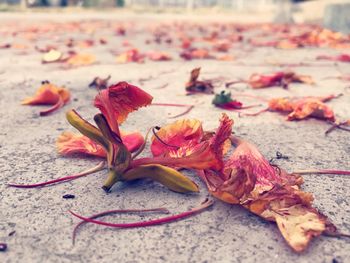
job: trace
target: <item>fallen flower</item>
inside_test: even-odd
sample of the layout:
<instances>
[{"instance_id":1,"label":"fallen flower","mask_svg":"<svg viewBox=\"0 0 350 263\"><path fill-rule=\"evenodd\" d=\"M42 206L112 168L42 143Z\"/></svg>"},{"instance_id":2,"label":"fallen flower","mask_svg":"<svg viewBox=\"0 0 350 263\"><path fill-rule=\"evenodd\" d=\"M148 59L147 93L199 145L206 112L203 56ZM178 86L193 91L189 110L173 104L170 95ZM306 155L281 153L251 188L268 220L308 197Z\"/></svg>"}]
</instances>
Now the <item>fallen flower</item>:
<instances>
[{"instance_id":1,"label":"fallen flower","mask_svg":"<svg viewBox=\"0 0 350 263\"><path fill-rule=\"evenodd\" d=\"M143 63L144 61L145 55L140 53L139 50L134 48L124 52L117 56L116 59L117 63L125 63L132 62Z\"/></svg>"},{"instance_id":2,"label":"fallen flower","mask_svg":"<svg viewBox=\"0 0 350 263\"><path fill-rule=\"evenodd\" d=\"M43 81L41 86L37 91L34 97L27 98L22 101L22 105L53 105L52 107L46 110L40 112L40 116L44 116L49 114L60 108L69 101L70 97L70 93L66 88L62 87L58 87L55 85L47 81Z\"/></svg>"},{"instance_id":3,"label":"fallen flower","mask_svg":"<svg viewBox=\"0 0 350 263\"><path fill-rule=\"evenodd\" d=\"M316 57L317 60L326 60L342 62L350 62L350 55L348 54L340 54L335 56L321 55Z\"/></svg>"},{"instance_id":4,"label":"fallen flower","mask_svg":"<svg viewBox=\"0 0 350 263\"><path fill-rule=\"evenodd\" d=\"M172 57L168 54L164 52L161 52L156 51L148 53L148 55L147 55L150 60L155 61L167 61L172 60Z\"/></svg>"},{"instance_id":5,"label":"fallen flower","mask_svg":"<svg viewBox=\"0 0 350 263\"><path fill-rule=\"evenodd\" d=\"M276 222L279 229L282 235L287 242L296 252L300 252L304 250L312 238L322 234L338 236L341 235L333 224L322 214L312 207L313 195L299 190L303 180L298 174L289 174L279 168L277 169L268 162L260 153L254 145L240 139L233 137L232 141L237 147L230 158L225 162L222 170L203 170L199 172L200 177L203 179L212 195L225 202L232 204L238 204L246 208L252 212L267 220Z\"/></svg>"},{"instance_id":6,"label":"fallen flower","mask_svg":"<svg viewBox=\"0 0 350 263\"><path fill-rule=\"evenodd\" d=\"M203 93L208 94L212 94L214 89L214 87L210 80L202 81L200 81L198 80L201 68L196 68L191 71L190 79L186 84L186 90L188 94Z\"/></svg>"},{"instance_id":7,"label":"fallen flower","mask_svg":"<svg viewBox=\"0 0 350 263\"><path fill-rule=\"evenodd\" d=\"M335 119L333 110L328 106L324 103L334 98L339 97L334 95L324 97L310 97L280 98L276 98L269 100L267 108L260 111L256 113L249 114L246 113L241 115L250 116L255 116L267 111L275 111L284 113L288 113L287 120L291 121L294 120L300 120L305 119L309 117L313 117L319 119L332 121L332 123Z\"/></svg>"},{"instance_id":8,"label":"fallen flower","mask_svg":"<svg viewBox=\"0 0 350 263\"><path fill-rule=\"evenodd\" d=\"M147 158L134 160L123 141L119 128L119 124L123 122L129 113L136 110L141 107L149 105L153 98L147 93L137 87L124 82L119 83L111 86L107 89L102 91L95 97L95 105L103 113L95 115L94 119L98 128L86 121L73 110L67 113L67 118L71 125L80 131L81 133L102 146L107 153L107 159L109 175L105 183L102 188L108 192L115 183L119 181L129 181L144 178L150 178L159 182L170 189L176 192L198 192L198 186L185 176L179 172L163 165L167 163L158 162L160 160L150 160ZM145 148L142 145L141 149Z\"/></svg>"},{"instance_id":9,"label":"fallen flower","mask_svg":"<svg viewBox=\"0 0 350 263\"><path fill-rule=\"evenodd\" d=\"M97 89L98 90L106 89L108 86L108 81L109 81L111 77L109 74L109 76L105 78L95 77L91 83L90 82L89 87L92 87Z\"/></svg>"},{"instance_id":10,"label":"fallen flower","mask_svg":"<svg viewBox=\"0 0 350 263\"><path fill-rule=\"evenodd\" d=\"M189 48L180 53L180 57L181 57L186 60L199 59L209 59L213 58L212 54L211 56L208 50L203 48Z\"/></svg>"},{"instance_id":11,"label":"fallen flower","mask_svg":"<svg viewBox=\"0 0 350 263\"><path fill-rule=\"evenodd\" d=\"M259 74L255 73L250 76L248 80L240 80L227 83L226 82L226 87L228 87L232 85L232 84L241 83L248 83L253 89L257 89L277 86L279 87L288 88L289 84L292 83L297 83L314 84L314 82L311 77L312 76L304 75L300 75L290 71L291 72L277 72L269 74Z\"/></svg>"},{"instance_id":12,"label":"fallen flower","mask_svg":"<svg viewBox=\"0 0 350 263\"><path fill-rule=\"evenodd\" d=\"M96 62L96 58L94 55L90 54L72 54L65 62L70 66L75 66L75 67L79 66L83 66L90 65Z\"/></svg>"},{"instance_id":13,"label":"fallen flower","mask_svg":"<svg viewBox=\"0 0 350 263\"><path fill-rule=\"evenodd\" d=\"M44 54L42 59L42 63L50 63L57 62L61 61L62 57L63 54L59 51L52 49L51 50Z\"/></svg>"},{"instance_id":14,"label":"fallen flower","mask_svg":"<svg viewBox=\"0 0 350 263\"><path fill-rule=\"evenodd\" d=\"M246 109L254 107L257 105L247 106L243 106L242 102L235 100L232 99L230 91L229 93L225 93L225 91L220 92L222 93L216 94L215 95L214 100L213 98L212 103L213 104L217 107L228 110Z\"/></svg>"}]
</instances>

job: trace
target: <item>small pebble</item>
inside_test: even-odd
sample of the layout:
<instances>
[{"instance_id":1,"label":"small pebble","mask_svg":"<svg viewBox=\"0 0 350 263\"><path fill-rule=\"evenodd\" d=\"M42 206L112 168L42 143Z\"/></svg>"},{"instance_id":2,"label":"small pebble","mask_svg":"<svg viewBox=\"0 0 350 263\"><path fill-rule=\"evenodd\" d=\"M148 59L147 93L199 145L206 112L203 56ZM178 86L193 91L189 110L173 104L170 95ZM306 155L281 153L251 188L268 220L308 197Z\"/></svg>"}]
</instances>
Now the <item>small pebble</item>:
<instances>
[{"instance_id":1,"label":"small pebble","mask_svg":"<svg viewBox=\"0 0 350 263\"><path fill-rule=\"evenodd\" d=\"M75 197L75 195L70 194L66 194L62 196L64 199L74 199Z\"/></svg>"},{"instance_id":2,"label":"small pebble","mask_svg":"<svg viewBox=\"0 0 350 263\"><path fill-rule=\"evenodd\" d=\"M7 249L7 244L5 243L0 243L0 252L5 252Z\"/></svg>"}]
</instances>

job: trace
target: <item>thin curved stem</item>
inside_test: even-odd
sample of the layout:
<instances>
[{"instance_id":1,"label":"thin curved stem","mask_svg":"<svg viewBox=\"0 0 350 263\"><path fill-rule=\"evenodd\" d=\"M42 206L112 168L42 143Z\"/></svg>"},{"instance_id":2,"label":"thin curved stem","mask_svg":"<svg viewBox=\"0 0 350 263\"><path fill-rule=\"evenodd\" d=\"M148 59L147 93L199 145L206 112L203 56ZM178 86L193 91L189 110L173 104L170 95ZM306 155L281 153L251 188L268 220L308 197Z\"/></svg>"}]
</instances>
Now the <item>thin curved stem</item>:
<instances>
[{"instance_id":1,"label":"thin curved stem","mask_svg":"<svg viewBox=\"0 0 350 263\"><path fill-rule=\"evenodd\" d=\"M169 210L165 208L155 208L153 209L136 209L112 210L106 211L90 216L89 219L96 219L96 218L114 214L127 213L137 213L152 212L169 213ZM72 235L72 239L73 245L74 245L77 233L79 227L89 222L85 221L81 221L74 227Z\"/></svg>"},{"instance_id":2,"label":"thin curved stem","mask_svg":"<svg viewBox=\"0 0 350 263\"><path fill-rule=\"evenodd\" d=\"M148 139L148 138L150 131L154 129L154 127L150 127L152 128L149 128L146 134L144 142L138 150L133 154L131 158L132 160L136 158L136 157L142 153L146 146Z\"/></svg>"},{"instance_id":3,"label":"thin curved stem","mask_svg":"<svg viewBox=\"0 0 350 263\"><path fill-rule=\"evenodd\" d=\"M71 214L80 219L86 222L117 228L132 228L145 227L158 225L162 224L169 223L182 219L183 219L198 213L211 206L214 202L211 200L206 199L200 206L199 206L188 211L178 214L165 217L157 219L154 219L146 221L135 222L131 223L110 223L92 219L85 217L79 215L71 211L69 211Z\"/></svg>"},{"instance_id":4,"label":"thin curved stem","mask_svg":"<svg viewBox=\"0 0 350 263\"><path fill-rule=\"evenodd\" d=\"M157 106L162 106L179 107L187 107L187 111L186 109L184 112L174 116L168 117L171 118L176 118L184 115L190 112L194 107L194 105L181 104L165 103L153 103L150 105Z\"/></svg>"},{"instance_id":5,"label":"thin curved stem","mask_svg":"<svg viewBox=\"0 0 350 263\"><path fill-rule=\"evenodd\" d=\"M345 175L350 175L350 171L343 170L339 170L323 169L320 170L316 169L308 169L310 170L304 169L306 170L297 170L292 172L292 173L297 174L328 174Z\"/></svg>"},{"instance_id":6,"label":"thin curved stem","mask_svg":"<svg viewBox=\"0 0 350 263\"><path fill-rule=\"evenodd\" d=\"M80 173L69 176L63 177L58 179L50 180L50 181L33 184L8 184L9 187L22 188L31 188L42 187L58 183L70 181L75 180L81 177L87 176L87 175L95 173L104 169L105 167L105 162L103 161L96 166Z\"/></svg>"}]
</instances>

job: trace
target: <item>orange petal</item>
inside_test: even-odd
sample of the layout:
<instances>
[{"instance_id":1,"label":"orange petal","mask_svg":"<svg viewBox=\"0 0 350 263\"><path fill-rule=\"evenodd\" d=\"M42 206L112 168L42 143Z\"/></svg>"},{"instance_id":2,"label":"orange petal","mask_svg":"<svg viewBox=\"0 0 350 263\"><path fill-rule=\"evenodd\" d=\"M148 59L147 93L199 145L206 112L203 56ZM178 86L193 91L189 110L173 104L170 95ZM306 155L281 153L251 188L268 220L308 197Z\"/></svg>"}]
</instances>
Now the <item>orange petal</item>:
<instances>
[{"instance_id":1,"label":"orange petal","mask_svg":"<svg viewBox=\"0 0 350 263\"><path fill-rule=\"evenodd\" d=\"M106 157L106 152L101 145L97 144L92 140L85 136L69 132L63 132L58 138L56 143L57 147L59 153L63 155L70 155L76 153L80 153L85 154L102 157ZM139 148L144 142L144 138L140 133L136 132L126 133L128 132L123 132L121 137L123 141L123 143L130 152L133 152L139 149Z\"/></svg>"},{"instance_id":2,"label":"orange petal","mask_svg":"<svg viewBox=\"0 0 350 263\"><path fill-rule=\"evenodd\" d=\"M131 49L127 51L123 53L122 53L116 57L116 59L117 63L121 63L134 62L142 63L144 61L144 57L146 57L137 50L139 49Z\"/></svg>"},{"instance_id":3,"label":"orange petal","mask_svg":"<svg viewBox=\"0 0 350 263\"><path fill-rule=\"evenodd\" d=\"M271 99L268 104L268 108L273 111L286 112L292 112L293 110L293 103L287 98L273 98L275 99Z\"/></svg>"},{"instance_id":4,"label":"orange petal","mask_svg":"<svg viewBox=\"0 0 350 263\"><path fill-rule=\"evenodd\" d=\"M74 54L76 55L72 55L66 62L68 65L75 66L81 66L88 65L92 64L96 62L96 58L94 55L90 54Z\"/></svg>"},{"instance_id":5,"label":"orange petal","mask_svg":"<svg viewBox=\"0 0 350 263\"><path fill-rule=\"evenodd\" d=\"M56 142L56 145L59 153L63 155L69 155L73 154L78 153L86 154L101 157L106 157L106 152L103 148L103 147L96 143L92 140L85 136L72 133L73 132L63 132L58 138Z\"/></svg>"},{"instance_id":6,"label":"orange petal","mask_svg":"<svg viewBox=\"0 0 350 263\"><path fill-rule=\"evenodd\" d=\"M153 156L165 156L180 157L188 155L192 150L187 146L192 146L192 147L200 142L203 136L203 130L201 122L198 120L192 119L194 120L183 119L167 125L162 127L157 133L158 140L154 135L152 139L151 149ZM186 151L189 150L189 152Z\"/></svg>"},{"instance_id":7,"label":"orange petal","mask_svg":"<svg viewBox=\"0 0 350 263\"><path fill-rule=\"evenodd\" d=\"M231 132L233 121L224 113L220 121L220 125L214 136L197 144L195 140L190 144L182 145L178 150L180 151L179 155L183 157L175 157L177 158L169 157L157 156L153 158L141 158L133 161L132 166L134 167L147 164L158 164L182 168L199 169L199 170L206 169L213 169L218 170L222 169L223 164L222 157L226 142L231 134ZM156 147L156 153L162 154L162 149ZM189 128L190 138L192 135L192 130ZM189 143L185 139L183 142ZM186 152L181 152L184 148ZM158 153L157 150L161 150Z\"/></svg>"},{"instance_id":8,"label":"orange petal","mask_svg":"<svg viewBox=\"0 0 350 263\"><path fill-rule=\"evenodd\" d=\"M34 97L28 98L23 100L22 103L24 105L54 105L59 102L60 98L61 98L64 103L68 102L68 101L70 97L70 92L66 89L62 87L58 87L53 84L49 83L44 83L37 91Z\"/></svg>"}]
</instances>

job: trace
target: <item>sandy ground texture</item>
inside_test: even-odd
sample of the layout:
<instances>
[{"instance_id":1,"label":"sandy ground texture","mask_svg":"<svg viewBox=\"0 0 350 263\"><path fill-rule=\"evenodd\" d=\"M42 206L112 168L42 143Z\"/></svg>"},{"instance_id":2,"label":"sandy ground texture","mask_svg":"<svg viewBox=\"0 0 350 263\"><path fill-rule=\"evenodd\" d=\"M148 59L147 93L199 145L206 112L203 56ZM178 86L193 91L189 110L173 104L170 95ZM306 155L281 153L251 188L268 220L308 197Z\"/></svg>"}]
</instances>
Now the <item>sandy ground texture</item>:
<instances>
[{"instance_id":1,"label":"sandy ground texture","mask_svg":"<svg viewBox=\"0 0 350 263\"><path fill-rule=\"evenodd\" d=\"M73 108L90 120L97 111L91 104L97 91L87 86L95 76L112 76L111 83L123 80L138 85L154 96L154 102L196 104L195 108L185 117L201 119L208 130L216 128L222 111L211 105L212 95L185 96L184 85L193 67L202 67L202 77L207 79L220 77L229 80L248 77L253 72L270 72L281 68L265 61L289 63L310 62L314 66L300 66L292 69L299 73L312 75L317 85L292 84L289 89L275 88L254 91L241 84L232 88L231 92L243 92L265 97L309 95L323 95L343 93L342 97L328 103L334 110L338 119L348 119L350 115L350 96L349 83L335 78L327 78L350 72L350 63L315 62L314 58L321 54L337 54L338 51L325 48L319 49L280 50L269 48L233 50L235 61L222 61L210 59L184 61L165 44L151 44L147 49L166 50L175 57L173 61L117 64L109 49L121 49L121 42L126 39L141 49L146 49L143 39L147 38L147 31L125 37L113 38L101 32L96 33L110 40L108 47L94 46L85 51L96 55L98 63L87 66L67 69L57 64L41 64L42 53L20 49L0 49L0 240L8 244L7 252L0 252L0 262L232 262L350 262L350 240L326 237L320 237L313 240L305 252L296 255L286 244L275 224L266 222L242 208L217 201L213 207L198 215L175 223L147 228L123 230L88 224L81 228L74 246L71 237L73 227L79 221L67 212L73 210L84 216L111 209L166 207L173 213L181 212L199 204L208 194L204 184L193 174L187 173L201 188L201 193L187 195L171 192L156 183L145 181L127 184L117 184L108 195L100 188L106 176L104 171L75 181L38 189L16 189L5 186L10 182L24 182L31 183L57 178L78 172L97 164L99 160L81 157L67 158L58 155L55 148L55 139L64 130L73 130L65 119L64 111ZM287 122L284 116L277 113L266 113L256 117L239 117L237 112L225 111L235 121L234 128L235 133L255 143L268 159L275 157L277 151L289 156L288 160L278 160L274 162L289 171L306 168L327 168L350 169L350 141L348 132L337 130L326 137L323 132L330 126L324 122L313 119L297 122ZM316 207L330 218L341 231L350 233L350 178L345 176L319 175L305 175L304 190L314 194ZM58 112L46 117L39 117L40 106L20 106L21 99L33 95L43 79L59 85L65 85L72 93L72 101ZM184 110L177 108L151 106L132 114L123 126L125 130L138 130L145 133L151 125L163 125L172 121L169 117ZM18 24L45 23L49 18L35 19L28 14L25 19L14 20L8 15L0 19L0 29ZM128 215L123 217L105 217L107 221L128 221L145 219L153 216ZM56 37L53 33L35 42L43 45ZM85 34L67 31L65 36L84 39ZM143 24L147 19L131 17L132 22ZM64 194L74 194L76 199L62 199ZM249 105L257 101L241 99ZM77 22L88 18L81 14ZM225 87L219 83L216 92ZM147 150L143 156L151 154ZM53 17L57 22L60 16Z\"/></svg>"}]
</instances>

